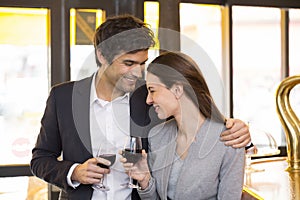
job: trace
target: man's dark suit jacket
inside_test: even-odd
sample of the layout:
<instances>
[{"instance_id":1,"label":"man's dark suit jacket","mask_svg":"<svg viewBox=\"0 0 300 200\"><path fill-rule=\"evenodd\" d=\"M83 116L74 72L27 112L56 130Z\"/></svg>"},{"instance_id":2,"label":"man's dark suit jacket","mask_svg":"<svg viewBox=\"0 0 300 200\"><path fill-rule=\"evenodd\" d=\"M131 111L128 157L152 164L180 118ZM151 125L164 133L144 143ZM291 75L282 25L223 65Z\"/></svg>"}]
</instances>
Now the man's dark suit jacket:
<instances>
[{"instance_id":1,"label":"man's dark suit jacket","mask_svg":"<svg viewBox=\"0 0 300 200\"><path fill-rule=\"evenodd\" d=\"M36 145L32 152L31 169L34 175L48 182L57 186L62 189L61 195L60 199L65 199L80 200L91 199L93 191L90 185L86 185L82 184L75 189L69 186L66 179L70 167L75 163L82 163L92 157L89 114L90 92L92 77L90 77L79 81L64 83L53 87L49 95L45 111L41 123L40 133L37 139ZM147 92L144 82L139 82L135 91L130 96L130 113L131 117L130 126L130 130L131 134L142 134L141 136L145 138L143 142L144 147L147 151L147 134L151 127L160 122L154 113L153 109L145 103ZM132 199L140 199L135 189L132 194ZM62 154L62 161L56 159ZM153 114L149 117L149 112Z\"/></svg>"}]
</instances>

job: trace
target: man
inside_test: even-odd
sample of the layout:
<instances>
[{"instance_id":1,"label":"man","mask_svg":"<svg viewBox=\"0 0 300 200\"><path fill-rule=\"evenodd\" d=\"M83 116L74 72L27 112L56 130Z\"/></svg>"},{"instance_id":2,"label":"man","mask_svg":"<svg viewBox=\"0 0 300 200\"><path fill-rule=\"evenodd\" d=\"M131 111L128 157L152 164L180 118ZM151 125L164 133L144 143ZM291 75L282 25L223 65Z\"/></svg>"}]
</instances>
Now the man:
<instances>
[{"instance_id":1,"label":"man","mask_svg":"<svg viewBox=\"0 0 300 200\"><path fill-rule=\"evenodd\" d=\"M148 58L148 49L154 45L153 33L142 21L132 16L126 15L108 18L96 31L94 39L96 62L99 67L96 73L92 76L79 81L63 83L53 87L48 98L44 115L41 121L41 128L35 147L32 152L31 169L34 174L44 180L61 188L63 192L61 192L60 199L139 199L137 193L130 188L120 187L122 183L128 182L128 178L117 157L115 164L110 169L100 168L97 164L111 165L108 160L94 157L101 146L106 145L114 146L117 151L122 148L125 142L126 135L138 133L146 137L149 129L160 121L151 114L153 110L145 103L147 91L142 80L145 64ZM226 145L236 145L233 147L244 147L250 140L250 134L247 126L239 120L228 120L227 128L231 128L223 133L223 139L227 141ZM97 184L105 174L105 184L110 186L110 190L106 192L91 189L92 184ZM147 149L147 140L144 138L144 148Z\"/></svg>"}]
</instances>

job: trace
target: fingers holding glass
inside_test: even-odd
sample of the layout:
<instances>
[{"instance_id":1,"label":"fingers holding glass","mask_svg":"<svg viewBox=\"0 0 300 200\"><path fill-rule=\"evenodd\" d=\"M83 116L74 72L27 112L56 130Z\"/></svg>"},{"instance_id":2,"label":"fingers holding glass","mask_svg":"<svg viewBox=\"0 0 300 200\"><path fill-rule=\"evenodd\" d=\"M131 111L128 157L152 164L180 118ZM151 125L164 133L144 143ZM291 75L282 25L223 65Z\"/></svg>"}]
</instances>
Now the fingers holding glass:
<instances>
[{"instance_id":1,"label":"fingers holding glass","mask_svg":"<svg viewBox=\"0 0 300 200\"><path fill-rule=\"evenodd\" d=\"M145 151L146 150L142 150L142 155L140 159L135 163L129 163L126 158L124 158L122 154L123 150L119 152L121 156L122 156L120 160L127 174L129 175L130 179L134 179L138 182L139 186L134 186L131 181L128 183L122 184L122 186L135 188L144 189L148 187L149 181L151 177L150 172L148 165L147 159L147 155Z\"/></svg>"},{"instance_id":2,"label":"fingers holding glass","mask_svg":"<svg viewBox=\"0 0 300 200\"><path fill-rule=\"evenodd\" d=\"M101 146L98 151L96 156L97 162L97 166L104 169L108 169L115 163L116 157L116 151L115 149L103 148L102 150ZM91 187L96 190L107 191L109 190L109 187L104 184L105 173L103 173L100 183L91 185L93 186Z\"/></svg>"},{"instance_id":3,"label":"fingers holding glass","mask_svg":"<svg viewBox=\"0 0 300 200\"><path fill-rule=\"evenodd\" d=\"M129 178L130 179L128 183L121 184L121 186L132 188L139 188L139 186L133 183L131 173L133 167L142 157L142 142L140 137L129 136L126 140L124 147L121 153L122 157L124 158L123 161L123 165L126 171L128 172Z\"/></svg>"}]
</instances>

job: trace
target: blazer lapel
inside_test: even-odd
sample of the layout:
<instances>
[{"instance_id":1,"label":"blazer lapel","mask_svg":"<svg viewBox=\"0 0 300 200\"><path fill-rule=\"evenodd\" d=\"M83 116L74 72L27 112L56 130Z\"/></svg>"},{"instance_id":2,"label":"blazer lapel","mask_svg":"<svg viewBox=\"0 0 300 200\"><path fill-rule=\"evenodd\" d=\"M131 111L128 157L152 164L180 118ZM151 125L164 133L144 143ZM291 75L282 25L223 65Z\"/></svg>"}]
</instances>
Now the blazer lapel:
<instances>
[{"instance_id":1,"label":"blazer lapel","mask_svg":"<svg viewBox=\"0 0 300 200\"><path fill-rule=\"evenodd\" d=\"M153 173L156 173L157 180L157 190L163 198L167 198L167 190L170 173L175 154L176 146L176 142L174 138L173 138L171 142L167 144L166 145L165 147L157 151L153 152L156 155L152 155L154 160L155 160L151 169Z\"/></svg>"},{"instance_id":2,"label":"blazer lapel","mask_svg":"<svg viewBox=\"0 0 300 200\"><path fill-rule=\"evenodd\" d=\"M174 161L174 159L176 148L176 144L175 140L171 142L171 143L168 147L166 151L166 153L164 157L165 161L165 166L163 170L162 183L161 182L162 190L162 194L165 196L163 197L167 197L167 191L170 174L172 165Z\"/></svg>"},{"instance_id":3,"label":"blazer lapel","mask_svg":"<svg viewBox=\"0 0 300 200\"><path fill-rule=\"evenodd\" d=\"M77 132L83 144L90 153L92 154L91 140L90 133L90 115L89 117L90 111L90 89L91 85L92 77L90 77L79 81L76 81L74 84L72 98L72 106L74 122Z\"/></svg>"}]
</instances>

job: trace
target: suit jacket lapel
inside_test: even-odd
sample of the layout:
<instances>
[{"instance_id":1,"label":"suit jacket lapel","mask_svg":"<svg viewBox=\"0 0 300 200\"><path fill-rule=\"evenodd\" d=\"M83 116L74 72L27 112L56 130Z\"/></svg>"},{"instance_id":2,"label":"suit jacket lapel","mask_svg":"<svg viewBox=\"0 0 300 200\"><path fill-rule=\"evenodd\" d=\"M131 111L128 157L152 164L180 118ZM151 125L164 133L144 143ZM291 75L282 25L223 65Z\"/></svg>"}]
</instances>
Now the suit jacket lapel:
<instances>
[{"instance_id":1,"label":"suit jacket lapel","mask_svg":"<svg viewBox=\"0 0 300 200\"><path fill-rule=\"evenodd\" d=\"M143 138L148 138L148 133L151 128L156 125L164 121L160 120L154 110L153 107L146 104L146 100L148 93L144 80L138 80L137 84L136 85L135 91L130 94L130 131L131 135L135 135L139 136Z\"/></svg>"},{"instance_id":2,"label":"suit jacket lapel","mask_svg":"<svg viewBox=\"0 0 300 200\"><path fill-rule=\"evenodd\" d=\"M137 83L137 86L135 90L135 91L130 94L130 98L129 102L130 108L130 134L134 136L139 136L143 138L147 138L147 133L145 129L146 124L148 124L150 119L148 117L148 109L149 111L147 104L146 105L147 90L144 83L143 84L142 80Z\"/></svg>"},{"instance_id":3,"label":"suit jacket lapel","mask_svg":"<svg viewBox=\"0 0 300 200\"><path fill-rule=\"evenodd\" d=\"M74 82L73 93L73 97L72 106L74 122L76 129L81 140L84 145L92 155L92 150L90 134L90 115L89 111L90 97L90 91L91 83L93 76L79 81ZM150 123L149 110L150 107L146 104L147 90L144 81L140 81L136 89L130 96L130 133L133 135L137 135L143 138L147 138L148 134L148 127ZM143 146L148 150L147 149L147 145ZM143 142L148 143L144 139ZM157 124L157 122L154 123Z\"/></svg>"},{"instance_id":4,"label":"suit jacket lapel","mask_svg":"<svg viewBox=\"0 0 300 200\"><path fill-rule=\"evenodd\" d=\"M90 89L91 85L92 77L90 77L79 81L77 81L74 83L72 100L72 104L73 116L75 127L80 138L83 144L90 153L92 154L91 140L90 131L90 115L89 117L90 111Z\"/></svg>"}]
</instances>

